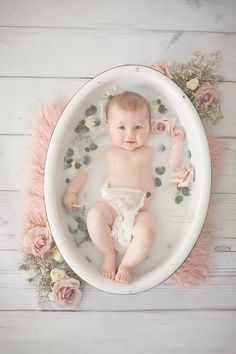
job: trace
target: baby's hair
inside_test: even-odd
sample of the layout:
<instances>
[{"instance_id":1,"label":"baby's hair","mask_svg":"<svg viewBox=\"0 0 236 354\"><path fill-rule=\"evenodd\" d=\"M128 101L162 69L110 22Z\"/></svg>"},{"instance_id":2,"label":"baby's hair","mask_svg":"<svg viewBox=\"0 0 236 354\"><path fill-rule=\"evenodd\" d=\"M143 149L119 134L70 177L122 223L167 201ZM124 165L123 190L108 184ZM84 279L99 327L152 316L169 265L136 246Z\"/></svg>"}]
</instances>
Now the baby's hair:
<instances>
[{"instance_id":1,"label":"baby's hair","mask_svg":"<svg viewBox=\"0 0 236 354\"><path fill-rule=\"evenodd\" d=\"M147 114L150 120L150 109L149 105L147 101L144 97L139 94L134 92L127 91L125 92L117 95L111 98L106 107L106 121L109 117L109 116L111 109L115 106L122 110L124 110L130 112L134 112L145 107L147 111Z\"/></svg>"}]
</instances>

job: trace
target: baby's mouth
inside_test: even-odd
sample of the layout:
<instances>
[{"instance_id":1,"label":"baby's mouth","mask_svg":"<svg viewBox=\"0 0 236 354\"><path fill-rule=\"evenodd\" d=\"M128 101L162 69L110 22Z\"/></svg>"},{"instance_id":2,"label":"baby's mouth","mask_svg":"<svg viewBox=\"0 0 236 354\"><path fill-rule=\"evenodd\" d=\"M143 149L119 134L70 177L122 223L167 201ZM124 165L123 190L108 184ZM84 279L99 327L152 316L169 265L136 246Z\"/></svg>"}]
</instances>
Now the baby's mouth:
<instances>
[{"instance_id":1,"label":"baby's mouth","mask_svg":"<svg viewBox=\"0 0 236 354\"><path fill-rule=\"evenodd\" d=\"M125 143L132 144L136 143L134 142L136 141L125 141Z\"/></svg>"}]
</instances>

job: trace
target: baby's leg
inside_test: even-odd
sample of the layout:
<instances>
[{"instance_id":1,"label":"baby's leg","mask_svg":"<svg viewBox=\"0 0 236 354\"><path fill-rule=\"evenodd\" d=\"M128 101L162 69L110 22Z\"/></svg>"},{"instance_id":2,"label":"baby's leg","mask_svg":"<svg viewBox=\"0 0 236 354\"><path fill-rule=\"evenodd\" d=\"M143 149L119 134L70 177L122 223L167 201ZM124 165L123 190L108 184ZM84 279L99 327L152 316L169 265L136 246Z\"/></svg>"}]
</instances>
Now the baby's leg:
<instances>
[{"instance_id":1,"label":"baby's leg","mask_svg":"<svg viewBox=\"0 0 236 354\"><path fill-rule=\"evenodd\" d=\"M107 278L114 279L116 270L115 261L115 251L111 234L111 228L114 221L117 215L115 211L108 203L104 202L99 202L92 207L89 211L87 217L87 225L89 234L95 246L102 252L103 256L103 263L100 271L103 276Z\"/></svg>"},{"instance_id":2,"label":"baby's leg","mask_svg":"<svg viewBox=\"0 0 236 354\"><path fill-rule=\"evenodd\" d=\"M132 268L139 264L146 258L153 243L154 238L155 234L155 225L154 218L150 212L146 211L142 211L136 216L133 230L132 234L133 238L131 242L124 255L115 278L116 281L123 283L131 283L131 272Z\"/></svg>"}]
</instances>

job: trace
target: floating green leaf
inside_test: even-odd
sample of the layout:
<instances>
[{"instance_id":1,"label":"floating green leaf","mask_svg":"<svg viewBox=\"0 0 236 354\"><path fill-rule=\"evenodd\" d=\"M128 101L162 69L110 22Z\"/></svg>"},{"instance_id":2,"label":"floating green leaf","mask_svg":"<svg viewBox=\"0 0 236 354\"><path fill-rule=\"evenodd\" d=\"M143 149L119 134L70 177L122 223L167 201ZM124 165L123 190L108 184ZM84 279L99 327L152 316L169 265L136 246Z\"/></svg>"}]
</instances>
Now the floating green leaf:
<instances>
[{"instance_id":1,"label":"floating green leaf","mask_svg":"<svg viewBox=\"0 0 236 354\"><path fill-rule=\"evenodd\" d=\"M191 158L191 151L189 149L188 154L188 158Z\"/></svg>"},{"instance_id":2,"label":"floating green leaf","mask_svg":"<svg viewBox=\"0 0 236 354\"><path fill-rule=\"evenodd\" d=\"M166 107L162 104L160 104L159 108L159 112L162 113L166 112L167 111Z\"/></svg>"},{"instance_id":3,"label":"floating green leaf","mask_svg":"<svg viewBox=\"0 0 236 354\"><path fill-rule=\"evenodd\" d=\"M161 104L161 100L159 99L157 99L156 102L157 104Z\"/></svg>"},{"instance_id":4,"label":"floating green leaf","mask_svg":"<svg viewBox=\"0 0 236 354\"><path fill-rule=\"evenodd\" d=\"M102 122L98 119L97 118L94 122L95 126L99 126L101 123Z\"/></svg>"},{"instance_id":5,"label":"floating green leaf","mask_svg":"<svg viewBox=\"0 0 236 354\"><path fill-rule=\"evenodd\" d=\"M85 151L88 152L90 151L90 148L89 147L85 147Z\"/></svg>"},{"instance_id":6,"label":"floating green leaf","mask_svg":"<svg viewBox=\"0 0 236 354\"><path fill-rule=\"evenodd\" d=\"M178 187L177 185L177 188L180 192L181 190L181 193L185 196L189 196L190 195L190 191L189 187L185 186L187 187Z\"/></svg>"},{"instance_id":7,"label":"floating green leaf","mask_svg":"<svg viewBox=\"0 0 236 354\"><path fill-rule=\"evenodd\" d=\"M161 179L157 177L157 178L154 179L154 183L156 187L158 187L162 184Z\"/></svg>"},{"instance_id":8,"label":"floating green leaf","mask_svg":"<svg viewBox=\"0 0 236 354\"><path fill-rule=\"evenodd\" d=\"M155 170L157 174L162 175L165 173L166 169L163 165L162 167L157 167Z\"/></svg>"},{"instance_id":9,"label":"floating green leaf","mask_svg":"<svg viewBox=\"0 0 236 354\"><path fill-rule=\"evenodd\" d=\"M88 165L91 161L91 157L88 155L84 155L84 159L83 160L85 165Z\"/></svg>"},{"instance_id":10,"label":"floating green leaf","mask_svg":"<svg viewBox=\"0 0 236 354\"><path fill-rule=\"evenodd\" d=\"M91 105L85 112L85 116L87 117L93 115L97 112L97 107L95 105Z\"/></svg>"},{"instance_id":11,"label":"floating green leaf","mask_svg":"<svg viewBox=\"0 0 236 354\"><path fill-rule=\"evenodd\" d=\"M66 153L66 157L68 158L73 156L74 152L72 148L68 148L68 149Z\"/></svg>"},{"instance_id":12,"label":"floating green leaf","mask_svg":"<svg viewBox=\"0 0 236 354\"><path fill-rule=\"evenodd\" d=\"M66 158L66 163L69 164L71 164L73 161L73 159L71 158L67 159Z\"/></svg>"},{"instance_id":13,"label":"floating green leaf","mask_svg":"<svg viewBox=\"0 0 236 354\"><path fill-rule=\"evenodd\" d=\"M83 231L83 232L87 231L87 227L86 223L83 219L82 217L77 217L76 220L78 223L78 230Z\"/></svg>"},{"instance_id":14,"label":"floating green leaf","mask_svg":"<svg viewBox=\"0 0 236 354\"><path fill-rule=\"evenodd\" d=\"M181 195L177 195L179 196L176 196L175 200L176 204L180 204L183 200L183 196Z\"/></svg>"},{"instance_id":15,"label":"floating green leaf","mask_svg":"<svg viewBox=\"0 0 236 354\"><path fill-rule=\"evenodd\" d=\"M68 228L70 233L76 233L79 231L77 229L73 229L73 227L69 224L68 223Z\"/></svg>"},{"instance_id":16,"label":"floating green leaf","mask_svg":"<svg viewBox=\"0 0 236 354\"><path fill-rule=\"evenodd\" d=\"M68 177L66 180L67 185L69 182L70 184L70 179Z\"/></svg>"},{"instance_id":17,"label":"floating green leaf","mask_svg":"<svg viewBox=\"0 0 236 354\"><path fill-rule=\"evenodd\" d=\"M185 186L187 187L182 187L182 190L181 191L184 196L186 196L190 195L189 192L190 192L189 187Z\"/></svg>"},{"instance_id":18,"label":"floating green leaf","mask_svg":"<svg viewBox=\"0 0 236 354\"><path fill-rule=\"evenodd\" d=\"M161 144L158 146L158 151L162 152L165 151L166 148L165 145Z\"/></svg>"},{"instance_id":19,"label":"floating green leaf","mask_svg":"<svg viewBox=\"0 0 236 354\"><path fill-rule=\"evenodd\" d=\"M146 198L149 198L151 196L151 192L147 192L146 194Z\"/></svg>"},{"instance_id":20,"label":"floating green leaf","mask_svg":"<svg viewBox=\"0 0 236 354\"><path fill-rule=\"evenodd\" d=\"M91 151L92 150L96 150L97 149L97 145L93 143L91 143L89 147Z\"/></svg>"}]
</instances>

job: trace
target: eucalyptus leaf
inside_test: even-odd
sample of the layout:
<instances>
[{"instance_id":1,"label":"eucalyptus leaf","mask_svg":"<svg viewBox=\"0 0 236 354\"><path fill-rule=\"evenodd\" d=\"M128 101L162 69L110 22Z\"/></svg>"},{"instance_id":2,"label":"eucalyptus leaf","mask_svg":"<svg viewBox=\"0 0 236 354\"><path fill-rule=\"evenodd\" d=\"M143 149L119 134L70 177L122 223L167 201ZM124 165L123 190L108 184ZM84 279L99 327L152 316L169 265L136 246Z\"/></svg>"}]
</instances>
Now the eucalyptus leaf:
<instances>
[{"instance_id":1,"label":"eucalyptus leaf","mask_svg":"<svg viewBox=\"0 0 236 354\"><path fill-rule=\"evenodd\" d=\"M162 152L166 150L166 149L165 145L161 144L158 146L158 151Z\"/></svg>"},{"instance_id":2,"label":"eucalyptus leaf","mask_svg":"<svg viewBox=\"0 0 236 354\"><path fill-rule=\"evenodd\" d=\"M76 133L81 134L89 132L89 128L86 126L79 123L75 129L75 131Z\"/></svg>"},{"instance_id":3,"label":"eucalyptus leaf","mask_svg":"<svg viewBox=\"0 0 236 354\"><path fill-rule=\"evenodd\" d=\"M97 149L97 145L93 143L91 143L89 147L91 151L92 150L96 150Z\"/></svg>"},{"instance_id":4,"label":"eucalyptus leaf","mask_svg":"<svg viewBox=\"0 0 236 354\"><path fill-rule=\"evenodd\" d=\"M157 167L155 170L157 174L162 175L165 173L166 169L163 165L162 167Z\"/></svg>"},{"instance_id":5,"label":"eucalyptus leaf","mask_svg":"<svg viewBox=\"0 0 236 354\"><path fill-rule=\"evenodd\" d=\"M184 196L186 196L190 195L189 192L189 187L185 186L187 187L182 187L182 190L181 191Z\"/></svg>"},{"instance_id":6,"label":"eucalyptus leaf","mask_svg":"<svg viewBox=\"0 0 236 354\"><path fill-rule=\"evenodd\" d=\"M181 195L177 195L179 196L176 196L175 200L176 204L180 204L183 200L183 196Z\"/></svg>"},{"instance_id":7,"label":"eucalyptus leaf","mask_svg":"<svg viewBox=\"0 0 236 354\"><path fill-rule=\"evenodd\" d=\"M66 153L66 157L69 158L73 156L74 152L72 148L68 148Z\"/></svg>"},{"instance_id":8,"label":"eucalyptus leaf","mask_svg":"<svg viewBox=\"0 0 236 354\"><path fill-rule=\"evenodd\" d=\"M88 165L91 161L91 157L88 155L84 155L84 159L83 160L85 165Z\"/></svg>"},{"instance_id":9,"label":"eucalyptus leaf","mask_svg":"<svg viewBox=\"0 0 236 354\"><path fill-rule=\"evenodd\" d=\"M78 230L83 231L83 232L87 231L87 227L86 222L82 219L84 218L78 217L77 216L76 220L78 223Z\"/></svg>"},{"instance_id":10,"label":"eucalyptus leaf","mask_svg":"<svg viewBox=\"0 0 236 354\"><path fill-rule=\"evenodd\" d=\"M97 112L97 107L95 105L91 105L85 112L85 116L87 117L93 115Z\"/></svg>"},{"instance_id":11,"label":"eucalyptus leaf","mask_svg":"<svg viewBox=\"0 0 236 354\"><path fill-rule=\"evenodd\" d=\"M166 107L162 104L160 104L159 108L159 112L162 113L166 112L167 111Z\"/></svg>"},{"instance_id":12,"label":"eucalyptus leaf","mask_svg":"<svg viewBox=\"0 0 236 354\"><path fill-rule=\"evenodd\" d=\"M156 187L162 186L161 185L162 183L160 177L159 179L158 177L154 179L154 183Z\"/></svg>"},{"instance_id":13,"label":"eucalyptus leaf","mask_svg":"<svg viewBox=\"0 0 236 354\"><path fill-rule=\"evenodd\" d=\"M98 119L96 119L94 123L95 123L95 126L99 126L101 123L102 122Z\"/></svg>"},{"instance_id":14,"label":"eucalyptus leaf","mask_svg":"<svg viewBox=\"0 0 236 354\"><path fill-rule=\"evenodd\" d=\"M73 158L68 158L67 160L66 158L66 163L69 164L71 164L73 162Z\"/></svg>"}]
</instances>

